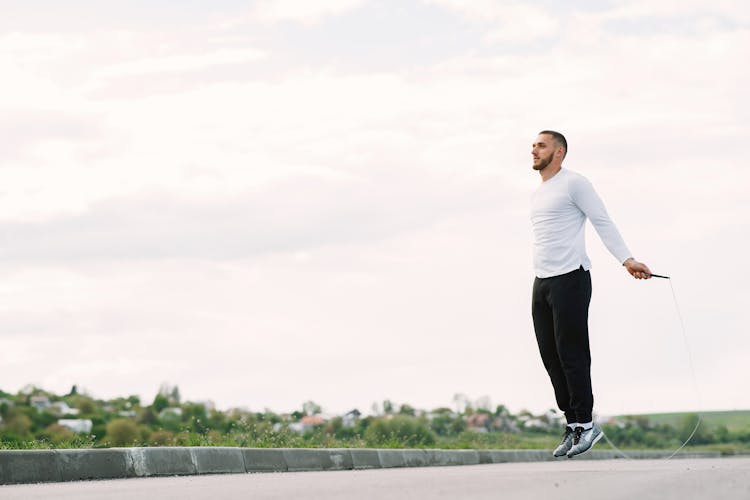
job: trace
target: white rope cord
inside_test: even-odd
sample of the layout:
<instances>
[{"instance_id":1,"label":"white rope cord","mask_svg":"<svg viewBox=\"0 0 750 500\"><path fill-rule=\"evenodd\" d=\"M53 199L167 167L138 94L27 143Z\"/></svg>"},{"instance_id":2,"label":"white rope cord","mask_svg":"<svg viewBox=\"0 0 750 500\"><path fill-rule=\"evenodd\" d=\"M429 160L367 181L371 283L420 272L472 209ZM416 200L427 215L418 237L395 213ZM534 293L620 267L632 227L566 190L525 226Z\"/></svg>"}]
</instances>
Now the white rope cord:
<instances>
[{"instance_id":1,"label":"white rope cord","mask_svg":"<svg viewBox=\"0 0 750 500\"><path fill-rule=\"evenodd\" d=\"M671 277L659 276L668 280L674 301L675 308L679 319L684 343L688 358L694 390L697 397L699 410L702 408L702 399L698 388L697 379L691 352L682 315L678 303ZM695 426L691 433L684 443L666 458L667 461L672 458L689 443L697 431L702 421L702 415L699 411L697 421ZM617 447L608 437L605 432L603 434L605 439L612 448L626 459L633 459Z\"/></svg>"}]
</instances>

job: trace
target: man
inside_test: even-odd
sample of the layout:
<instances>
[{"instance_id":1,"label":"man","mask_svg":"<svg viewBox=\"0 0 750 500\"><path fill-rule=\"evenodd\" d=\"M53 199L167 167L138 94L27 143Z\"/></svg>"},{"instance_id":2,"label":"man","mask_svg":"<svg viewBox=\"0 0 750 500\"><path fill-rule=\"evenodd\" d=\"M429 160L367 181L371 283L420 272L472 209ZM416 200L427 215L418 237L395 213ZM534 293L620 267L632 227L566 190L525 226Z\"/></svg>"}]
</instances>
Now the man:
<instances>
[{"instance_id":1,"label":"man","mask_svg":"<svg viewBox=\"0 0 750 500\"><path fill-rule=\"evenodd\" d=\"M552 454L556 457L571 457L588 451L603 435L601 429L592 421L593 399L590 375L590 354L588 332L588 309L591 296L590 261L586 254L584 237L585 221L589 219L607 248L632 276L638 279L648 279L652 276L648 267L634 259L589 181L579 174L561 167L568 148L566 138L557 131L541 131L532 146L533 169L539 172L542 181L531 197L531 217L534 239L534 258L535 278L532 297L532 314L535 332L541 357L553 385L557 405L564 413L567 423L562 441Z\"/></svg>"}]
</instances>

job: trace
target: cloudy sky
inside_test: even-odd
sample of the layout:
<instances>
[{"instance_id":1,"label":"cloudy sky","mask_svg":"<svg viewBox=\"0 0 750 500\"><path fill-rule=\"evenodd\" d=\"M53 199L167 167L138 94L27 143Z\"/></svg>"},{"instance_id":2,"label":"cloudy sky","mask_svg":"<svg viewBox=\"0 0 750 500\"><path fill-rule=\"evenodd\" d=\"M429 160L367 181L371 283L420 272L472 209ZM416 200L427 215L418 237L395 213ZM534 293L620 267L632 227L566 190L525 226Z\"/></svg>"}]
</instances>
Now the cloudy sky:
<instances>
[{"instance_id":1,"label":"cloudy sky","mask_svg":"<svg viewBox=\"0 0 750 500\"><path fill-rule=\"evenodd\" d=\"M571 147L564 166L585 174L594 184L634 254L658 273L672 275L694 363L697 392L668 281L633 281L588 228L594 290L590 318L596 410L602 414L681 410L750 408L747 386L750 338L742 311L750 304L748 168L750 13L740 0L621 0L572 2L487 0L280 0L192 2L165 0L118 2L36 0L3 4L0 32L0 389L14 392L30 382L61 394L77 383L99 399L138 393L149 403L161 383L178 384L185 398L261 410L292 411L311 398L333 413L387 399L426 408L451 405L455 393L540 412L554 406L552 390L537 351L530 316L531 270L529 195L540 181L530 164L530 145L541 128L564 131Z\"/></svg>"}]
</instances>

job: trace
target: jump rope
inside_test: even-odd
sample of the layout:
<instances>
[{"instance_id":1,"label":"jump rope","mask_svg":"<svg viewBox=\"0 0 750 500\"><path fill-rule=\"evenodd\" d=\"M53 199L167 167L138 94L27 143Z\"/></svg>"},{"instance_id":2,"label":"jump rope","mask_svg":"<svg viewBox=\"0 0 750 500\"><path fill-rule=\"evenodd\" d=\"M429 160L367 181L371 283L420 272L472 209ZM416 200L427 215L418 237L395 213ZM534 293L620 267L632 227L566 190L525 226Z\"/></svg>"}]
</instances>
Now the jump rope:
<instances>
[{"instance_id":1,"label":"jump rope","mask_svg":"<svg viewBox=\"0 0 750 500\"><path fill-rule=\"evenodd\" d=\"M654 278L666 279L669 283L675 307L679 320L683 339L687 353L693 386L698 402L698 408L702 409L701 397L698 388L697 379L691 351L689 344L683 319L675 292L671 277L651 273L650 276ZM702 421L702 416L699 410L696 423L691 433L682 445L669 455L666 459L668 460L672 458L689 443L697 431ZM609 439L607 435L603 431L603 435L608 444L618 453L627 459L634 459L621 450Z\"/></svg>"}]
</instances>

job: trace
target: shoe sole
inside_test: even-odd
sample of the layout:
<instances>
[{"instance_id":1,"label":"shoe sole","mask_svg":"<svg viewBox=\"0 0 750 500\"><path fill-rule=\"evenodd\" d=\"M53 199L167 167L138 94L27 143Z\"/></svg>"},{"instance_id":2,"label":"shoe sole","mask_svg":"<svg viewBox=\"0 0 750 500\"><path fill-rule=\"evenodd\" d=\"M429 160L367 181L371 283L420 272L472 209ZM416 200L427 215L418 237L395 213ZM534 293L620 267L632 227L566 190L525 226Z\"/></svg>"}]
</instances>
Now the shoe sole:
<instances>
[{"instance_id":1,"label":"shoe sole","mask_svg":"<svg viewBox=\"0 0 750 500\"><path fill-rule=\"evenodd\" d=\"M598 441L602 438L604 434L602 430L594 439L589 447L589 448L582 452L578 453L574 455L565 455L569 458L572 458L586 453L591 450Z\"/></svg>"}]
</instances>

